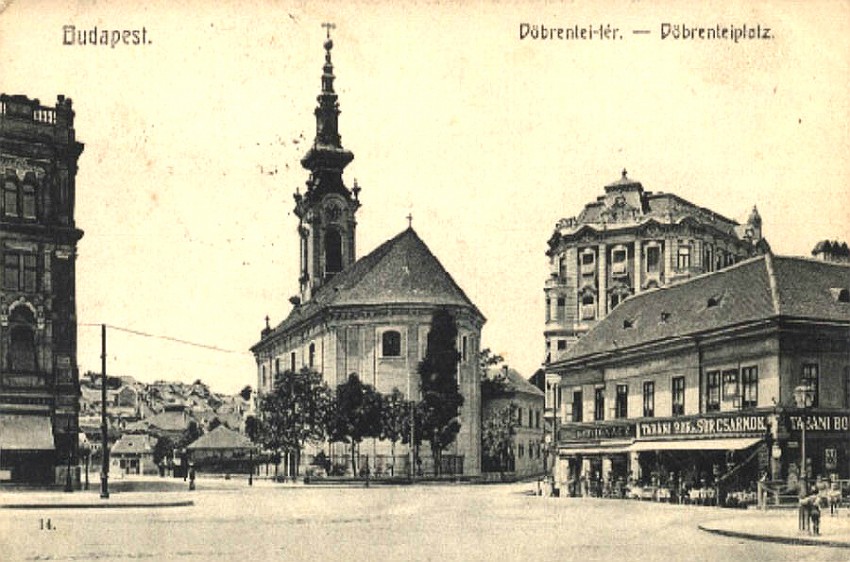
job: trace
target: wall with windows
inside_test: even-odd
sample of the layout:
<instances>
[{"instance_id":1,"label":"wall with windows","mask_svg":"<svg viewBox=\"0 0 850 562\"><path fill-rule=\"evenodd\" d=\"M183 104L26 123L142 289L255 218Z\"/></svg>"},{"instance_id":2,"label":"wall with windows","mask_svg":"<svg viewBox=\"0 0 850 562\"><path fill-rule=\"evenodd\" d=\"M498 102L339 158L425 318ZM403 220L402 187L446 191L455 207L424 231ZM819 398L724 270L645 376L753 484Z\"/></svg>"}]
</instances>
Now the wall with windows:
<instances>
[{"instance_id":1,"label":"wall with windows","mask_svg":"<svg viewBox=\"0 0 850 562\"><path fill-rule=\"evenodd\" d=\"M345 381L350 374L356 373L364 383L372 385L380 392L389 393L396 387L406 396L419 397L419 377L416 369L426 353L432 311L424 310L419 314L388 312L316 325L308 328L294 338L279 339L257 354L257 371L259 395L272 391L276 373L291 370L293 361L297 370L308 366L321 373L330 387L334 388ZM480 343L480 330L462 315L457 319L458 327L457 349L460 355L458 370L459 388L465 399L461 411L462 426L455 445L447 453L463 449L465 469L472 467L475 474L480 464L480 385L477 360ZM361 445L361 454L390 455L391 443L375 440L368 440Z\"/></svg>"},{"instance_id":2,"label":"wall with windows","mask_svg":"<svg viewBox=\"0 0 850 562\"><path fill-rule=\"evenodd\" d=\"M58 459L76 455L79 402L78 371L76 356L77 332L75 302L75 274L76 244L84 233L75 227L73 217L77 163L84 146L75 141L74 118L71 101L59 95L55 107L41 106L37 99L0 94L0 253L0 411L50 417ZM25 472L50 472L52 466L26 468Z\"/></svg>"},{"instance_id":3,"label":"wall with windows","mask_svg":"<svg viewBox=\"0 0 850 562\"><path fill-rule=\"evenodd\" d=\"M544 396L537 394L528 394L524 392L512 392L507 395L488 398L482 402L482 419L486 419L492 414L510 405L514 408L515 422L512 451L514 464L514 472L518 477L542 474L545 451L543 443L544 435Z\"/></svg>"},{"instance_id":4,"label":"wall with windows","mask_svg":"<svg viewBox=\"0 0 850 562\"><path fill-rule=\"evenodd\" d=\"M560 412L562 422L591 422L626 418L667 417L768 407L779 400L779 360L777 355L778 343L775 338L738 340L728 339L716 343L703 345L699 351L695 345L681 350L624 364L567 373L560 381L561 399L564 406ZM821 382L822 388L833 388L836 402L842 401L845 394L850 398L850 385L846 392L842 375L827 383ZM841 361L836 356L830 368L841 372ZM788 369L801 369L801 360ZM547 399L553 400L554 390L550 390Z\"/></svg>"},{"instance_id":5,"label":"wall with windows","mask_svg":"<svg viewBox=\"0 0 850 562\"><path fill-rule=\"evenodd\" d=\"M779 342L775 337L759 338L750 337L745 339L731 338L703 347L703 389L702 396L703 412L725 412L745 409L771 406L780 401L778 360Z\"/></svg>"},{"instance_id":6,"label":"wall with windows","mask_svg":"<svg viewBox=\"0 0 850 562\"><path fill-rule=\"evenodd\" d=\"M815 407L828 408L850 408L850 347L845 334L843 343L832 331L821 333L811 331L807 334L797 336L789 335L783 339L783 352L779 360L782 379L782 395L793 404L793 392L795 387L808 382L816 391Z\"/></svg>"}]
</instances>

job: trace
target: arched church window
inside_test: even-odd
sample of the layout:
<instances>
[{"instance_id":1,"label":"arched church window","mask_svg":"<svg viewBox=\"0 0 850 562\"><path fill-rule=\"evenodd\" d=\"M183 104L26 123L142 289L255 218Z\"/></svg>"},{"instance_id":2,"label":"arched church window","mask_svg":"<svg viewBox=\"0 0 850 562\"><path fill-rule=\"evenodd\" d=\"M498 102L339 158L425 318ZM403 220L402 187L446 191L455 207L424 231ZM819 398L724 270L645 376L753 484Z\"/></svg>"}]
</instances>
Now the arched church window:
<instances>
[{"instance_id":1,"label":"arched church window","mask_svg":"<svg viewBox=\"0 0 850 562\"><path fill-rule=\"evenodd\" d=\"M309 344L308 353L308 367L313 368L315 364L315 357L316 347L314 343Z\"/></svg>"},{"instance_id":2,"label":"arched church window","mask_svg":"<svg viewBox=\"0 0 850 562\"><path fill-rule=\"evenodd\" d=\"M9 317L10 331L10 339L9 350L6 363L10 372L37 372L35 336L35 320L31 311L23 306L18 306Z\"/></svg>"},{"instance_id":3,"label":"arched church window","mask_svg":"<svg viewBox=\"0 0 850 562\"><path fill-rule=\"evenodd\" d=\"M382 333L381 346L381 353L382 357L401 357L401 336L400 332L393 330L389 330Z\"/></svg>"},{"instance_id":4,"label":"arched church window","mask_svg":"<svg viewBox=\"0 0 850 562\"><path fill-rule=\"evenodd\" d=\"M339 273L342 269L342 238L338 230L334 229L327 229L325 236L325 256L326 262L325 273Z\"/></svg>"}]
</instances>

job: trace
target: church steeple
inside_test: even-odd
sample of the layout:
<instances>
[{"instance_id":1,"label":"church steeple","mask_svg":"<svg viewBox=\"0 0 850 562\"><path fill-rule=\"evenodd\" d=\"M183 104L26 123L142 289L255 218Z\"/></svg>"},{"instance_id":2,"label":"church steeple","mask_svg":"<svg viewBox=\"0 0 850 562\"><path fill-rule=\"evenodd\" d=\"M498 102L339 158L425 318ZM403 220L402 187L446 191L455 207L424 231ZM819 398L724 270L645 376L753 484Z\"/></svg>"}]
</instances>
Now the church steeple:
<instances>
[{"instance_id":1,"label":"church steeple","mask_svg":"<svg viewBox=\"0 0 850 562\"><path fill-rule=\"evenodd\" d=\"M302 166L312 173L308 185L308 196L313 189L325 192L336 191L346 195L349 193L342 180L342 170L353 160L354 154L342 147L338 121L340 112L337 94L334 89L335 78L331 54L333 42L329 34L333 24L322 24L328 29L328 35L324 44L325 54L325 62L321 79L322 88L317 100L318 104L314 112L316 119L316 134L313 145L301 161Z\"/></svg>"},{"instance_id":2,"label":"church steeple","mask_svg":"<svg viewBox=\"0 0 850 562\"><path fill-rule=\"evenodd\" d=\"M355 214L360 205L359 198L360 189L355 178L353 190L347 187L342 179L343 170L354 158L353 153L343 148L339 131L339 108L338 97L334 89L335 77L331 54L333 43L330 37L330 30L336 26L326 22L327 36L324 44L325 58L321 80L321 91L317 99L318 104L314 112L316 119L316 135L312 146L301 160L302 166L310 172L303 196L297 189L294 197L296 202L295 212L299 219L299 234L301 241L301 302L306 302L325 281L355 261Z\"/></svg>"}]
</instances>

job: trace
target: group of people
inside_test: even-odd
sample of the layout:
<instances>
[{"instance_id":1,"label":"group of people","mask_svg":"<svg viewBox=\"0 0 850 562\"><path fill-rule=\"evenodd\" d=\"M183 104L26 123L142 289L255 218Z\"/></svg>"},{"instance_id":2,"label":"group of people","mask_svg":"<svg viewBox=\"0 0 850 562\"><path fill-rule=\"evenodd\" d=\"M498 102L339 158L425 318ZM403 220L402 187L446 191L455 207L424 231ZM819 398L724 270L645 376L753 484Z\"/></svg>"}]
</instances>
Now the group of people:
<instances>
[{"instance_id":1,"label":"group of people","mask_svg":"<svg viewBox=\"0 0 850 562\"><path fill-rule=\"evenodd\" d=\"M831 516L836 513L843 496L840 483L828 481L819 476L814 486L810 489L808 494L801 495L799 502L799 531L806 531L810 534L820 535L821 508L829 507Z\"/></svg>"}]
</instances>

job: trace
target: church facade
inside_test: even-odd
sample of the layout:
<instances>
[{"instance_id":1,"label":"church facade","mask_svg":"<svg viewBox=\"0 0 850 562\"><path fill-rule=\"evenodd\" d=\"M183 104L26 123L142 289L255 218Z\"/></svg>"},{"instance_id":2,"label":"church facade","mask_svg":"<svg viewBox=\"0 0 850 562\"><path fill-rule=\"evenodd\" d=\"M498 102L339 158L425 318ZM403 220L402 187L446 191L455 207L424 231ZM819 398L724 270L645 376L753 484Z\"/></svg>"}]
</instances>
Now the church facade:
<instances>
[{"instance_id":1,"label":"church facade","mask_svg":"<svg viewBox=\"0 0 850 562\"><path fill-rule=\"evenodd\" d=\"M344 382L352 372L384 394L396 388L410 400L419 400L418 363L424 358L431 319L436 309L449 309L457 323L459 360L457 378L464 401L461 413L461 429L454 444L444 454L453 461L452 471L474 476L480 473L480 398L478 356L481 330L485 319L411 226L363 257L356 260L356 213L360 205L358 185L346 186L342 176L344 168L353 160L353 154L342 146L338 125L339 108L331 59L332 40L326 40L322 85L315 114L317 123L315 141L300 163L309 173L305 192L294 195L300 258L299 295L290 299L293 309L277 327L266 326L252 350L257 364L257 385L259 398L273 389L275 376L307 367L320 372L331 389ZM373 472L383 471L381 464L392 464L395 474L406 473L404 451L396 451L396 459L388 459L390 443L374 440L361 444L361 454L370 454ZM343 457L342 444L329 444L327 454ZM309 452L301 462L309 463Z\"/></svg>"},{"instance_id":2,"label":"church facade","mask_svg":"<svg viewBox=\"0 0 850 562\"><path fill-rule=\"evenodd\" d=\"M84 145L76 141L71 100L60 95L54 107L42 106L37 100L18 95L1 95L0 100L0 182L3 186L0 201L0 266L2 273L0 292L0 472L0 480L45 483L62 478L64 465L76 455L80 393L76 353L75 263L77 243L84 233L74 225L75 180L78 160Z\"/></svg>"}]
</instances>

